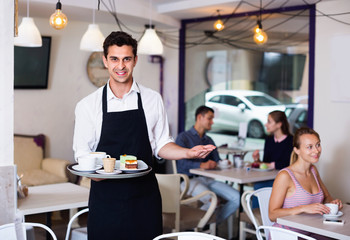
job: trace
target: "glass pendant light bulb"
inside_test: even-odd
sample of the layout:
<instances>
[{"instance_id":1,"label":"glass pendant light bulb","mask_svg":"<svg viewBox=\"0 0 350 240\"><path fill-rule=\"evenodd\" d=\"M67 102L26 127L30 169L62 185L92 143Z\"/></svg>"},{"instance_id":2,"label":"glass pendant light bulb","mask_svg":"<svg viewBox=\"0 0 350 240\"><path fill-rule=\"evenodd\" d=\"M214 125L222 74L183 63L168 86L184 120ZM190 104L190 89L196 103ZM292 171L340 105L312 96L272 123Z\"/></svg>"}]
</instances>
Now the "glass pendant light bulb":
<instances>
[{"instance_id":1,"label":"glass pendant light bulb","mask_svg":"<svg viewBox=\"0 0 350 240\"><path fill-rule=\"evenodd\" d=\"M224 29L224 25L222 21L219 19L216 21L215 21L214 25L214 29L217 29L215 30L220 31Z\"/></svg>"},{"instance_id":2,"label":"glass pendant light bulb","mask_svg":"<svg viewBox=\"0 0 350 240\"><path fill-rule=\"evenodd\" d=\"M254 27L254 33L259 33L261 31L261 27L260 29L259 25L256 25L255 29Z\"/></svg>"},{"instance_id":3,"label":"glass pendant light bulb","mask_svg":"<svg viewBox=\"0 0 350 240\"><path fill-rule=\"evenodd\" d=\"M267 34L261 29L259 30L261 31L256 32L254 35L254 39L255 43L258 43L256 44L261 45L267 42L268 38Z\"/></svg>"},{"instance_id":4,"label":"glass pendant light bulb","mask_svg":"<svg viewBox=\"0 0 350 240\"><path fill-rule=\"evenodd\" d=\"M66 16L62 11L62 5L59 0L56 5L56 11L51 15L50 20L50 25L57 30L63 29L67 24L68 22L68 20Z\"/></svg>"}]
</instances>

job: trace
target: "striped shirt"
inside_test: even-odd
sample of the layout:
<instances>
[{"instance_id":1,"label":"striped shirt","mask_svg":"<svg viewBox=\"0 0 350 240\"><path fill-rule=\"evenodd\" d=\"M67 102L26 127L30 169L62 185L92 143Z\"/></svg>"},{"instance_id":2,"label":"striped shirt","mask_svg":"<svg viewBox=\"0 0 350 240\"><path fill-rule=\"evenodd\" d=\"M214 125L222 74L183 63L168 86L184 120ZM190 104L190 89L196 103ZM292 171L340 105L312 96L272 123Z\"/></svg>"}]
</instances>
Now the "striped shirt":
<instances>
[{"instance_id":1,"label":"striped shirt","mask_svg":"<svg viewBox=\"0 0 350 240\"><path fill-rule=\"evenodd\" d=\"M291 208L296 207L302 205L306 205L314 203L322 203L324 199L324 194L322 189L319 184L314 167L312 165L311 170L311 171L315 179L319 189L318 193L312 194L305 190L300 184L296 178L291 170L287 168L282 169L281 171L287 171L291 178L295 186L295 191L292 196L288 197L286 197L283 204L283 208ZM309 233L304 231L276 223L274 223L273 226L279 227L287 229L307 235L309 235Z\"/></svg>"},{"instance_id":2,"label":"striped shirt","mask_svg":"<svg viewBox=\"0 0 350 240\"><path fill-rule=\"evenodd\" d=\"M283 208L290 208L302 205L306 205L314 203L322 203L324 199L324 194L319 184L314 167L312 165L311 170L311 171L315 179L319 189L318 193L314 194L309 193L309 192L304 189L303 188L295 177L293 173L290 169L286 168L282 169L281 171L286 170L292 179L295 186L295 191L293 195L289 197L286 197L283 204Z\"/></svg>"}]
</instances>

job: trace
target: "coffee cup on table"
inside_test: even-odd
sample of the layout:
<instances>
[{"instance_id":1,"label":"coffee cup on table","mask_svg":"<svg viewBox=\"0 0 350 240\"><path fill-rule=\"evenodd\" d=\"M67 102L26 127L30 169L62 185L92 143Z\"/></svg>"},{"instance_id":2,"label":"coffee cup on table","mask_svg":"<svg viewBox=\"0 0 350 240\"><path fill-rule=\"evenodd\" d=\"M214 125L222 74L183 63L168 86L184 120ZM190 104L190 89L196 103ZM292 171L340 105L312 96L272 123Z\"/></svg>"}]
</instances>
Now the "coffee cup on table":
<instances>
[{"instance_id":1,"label":"coffee cup on table","mask_svg":"<svg viewBox=\"0 0 350 240\"><path fill-rule=\"evenodd\" d=\"M218 164L219 166L225 168L229 166L229 160L227 159L223 159L219 161Z\"/></svg>"},{"instance_id":2,"label":"coffee cup on table","mask_svg":"<svg viewBox=\"0 0 350 240\"><path fill-rule=\"evenodd\" d=\"M106 173L110 173L114 171L116 160L115 158L111 158L108 154L107 157L102 159L103 161L104 170Z\"/></svg>"},{"instance_id":3,"label":"coffee cup on table","mask_svg":"<svg viewBox=\"0 0 350 240\"><path fill-rule=\"evenodd\" d=\"M78 164L80 169L83 170L94 170L96 166L96 158L89 155L85 155L78 158Z\"/></svg>"},{"instance_id":4,"label":"coffee cup on table","mask_svg":"<svg viewBox=\"0 0 350 240\"><path fill-rule=\"evenodd\" d=\"M336 204L331 203L327 203L324 205L330 208L330 214L335 215L338 213L339 206Z\"/></svg>"},{"instance_id":5,"label":"coffee cup on table","mask_svg":"<svg viewBox=\"0 0 350 240\"><path fill-rule=\"evenodd\" d=\"M106 152L91 152L88 154L96 158L96 164L102 165L103 163L102 159L108 157L110 157L110 155L107 155Z\"/></svg>"}]
</instances>

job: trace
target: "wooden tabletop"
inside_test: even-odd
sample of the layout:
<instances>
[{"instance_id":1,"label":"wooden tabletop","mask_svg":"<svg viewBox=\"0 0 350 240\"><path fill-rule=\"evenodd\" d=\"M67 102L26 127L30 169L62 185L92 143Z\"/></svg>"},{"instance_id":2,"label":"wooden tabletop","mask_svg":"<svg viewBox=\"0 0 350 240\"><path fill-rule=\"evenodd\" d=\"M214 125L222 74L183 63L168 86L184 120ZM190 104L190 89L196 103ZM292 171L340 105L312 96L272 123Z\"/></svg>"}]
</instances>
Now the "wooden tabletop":
<instances>
[{"instance_id":1,"label":"wooden tabletop","mask_svg":"<svg viewBox=\"0 0 350 240\"><path fill-rule=\"evenodd\" d=\"M18 204L17 208L25 215L35 214L62 210L74 208L84 207L88 206L89 189L75 184L69 183L61 183L57 184L52 184L29 187L28 192L28 196L23 199L18 199Z\"/></svg>"},{"instance_id":2,"label":"wooden tabletop","mask_svg":"<svg viewBox=\"0 0 350 240\"><path fill-rule=\"evenodd\" d=\"M324 224L323 221L324 219L322 215L316 214L305 214L293 215L280 218L277 218L277 223L288 226L315 233L321 235L327 236L332 238L346 240L350 240L350 206L345 204L341 210L339 210L343 212L343 216L339 218L345 220L344 225Z\"/></svg>"},{"instance_id":3,"label":"wooden tabletop","mask_svg":"<svg viewBox=\"0 0 350 240\"><path fill-rule=\"evenodd\" d=\"M272 180L277 176L278 170L263 171L251 169L248 171L244 168L231 168L229 169L208 170L200 169L190 169L190 173L197 175L221 180L225 181L234 182L240 184L252 183L261 181Z\"/></svg>"}]
</instances>

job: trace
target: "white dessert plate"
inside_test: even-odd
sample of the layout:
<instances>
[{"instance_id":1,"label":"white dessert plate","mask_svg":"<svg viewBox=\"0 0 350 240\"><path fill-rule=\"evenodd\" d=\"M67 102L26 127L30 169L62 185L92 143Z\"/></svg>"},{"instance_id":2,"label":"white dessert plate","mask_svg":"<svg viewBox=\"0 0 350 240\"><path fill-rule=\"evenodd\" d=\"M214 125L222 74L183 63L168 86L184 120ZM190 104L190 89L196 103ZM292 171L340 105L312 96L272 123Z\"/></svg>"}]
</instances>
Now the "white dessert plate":
<instances>
[{"instance_id":1,"label":"white dessert plate","mask_svg":"<svg viewBox=\"0 0 350 240\"><path fill-rule=\"evenodd\" d=\"M271 171L275 169L273 168L261 169L259 168L251 168L252 170L264 172L267 171Z\"/></svg>"},{"instance_id":2,"label":"white dessert plate","mask_svg":"<svg viewBox=\"0 0 350 240\"><path fill-rule=\"evenodd\" d=\"M95 165L97 166L93 169L87 169L89 170L85 169L82 169L80 165L78 163L77 165L73 165L72 168L73 169L77 171L89 172L93 172L94 171L102 168L102 165Z\"/></svg>"},{"instance_id":3,"label":"white dessert plate","mask_svg":"<svg viewBox=\"0 0 350 240\"><path fill-rule=\"evenodd\" d=\"M102 170L97 170L96 173L103 174L111 175L112 174L119 174L123 172L120 170L115 170L112 172L108 172L108 173L103 170L105 169L100 169Z\"/></svg>"},{"instance_id":4,"label":"white dessert plate","mask_svg":"<svg viewBox=\"0 0 350 240\"><path fill-rule=\"evenodd\" d=\"M335 219L342 216L343 214L344 213L340 211L339 210L337 214L323 214L323 217L327 219Z\"/></svg>"},{"instance_id":5,"label":"white dessert plate","mask_svg":"<svg viewBox=\"0 0 350 240\"><path fill-rule=\"evenodd\" d=\"M120 160L117 160L115 166L116 169L119 169L126 173L133 173L143 171L148 169L148 165L144 162L142 160L138 160L138 168L136 169L120 169Z\"/></svg>"}]
</instances>

